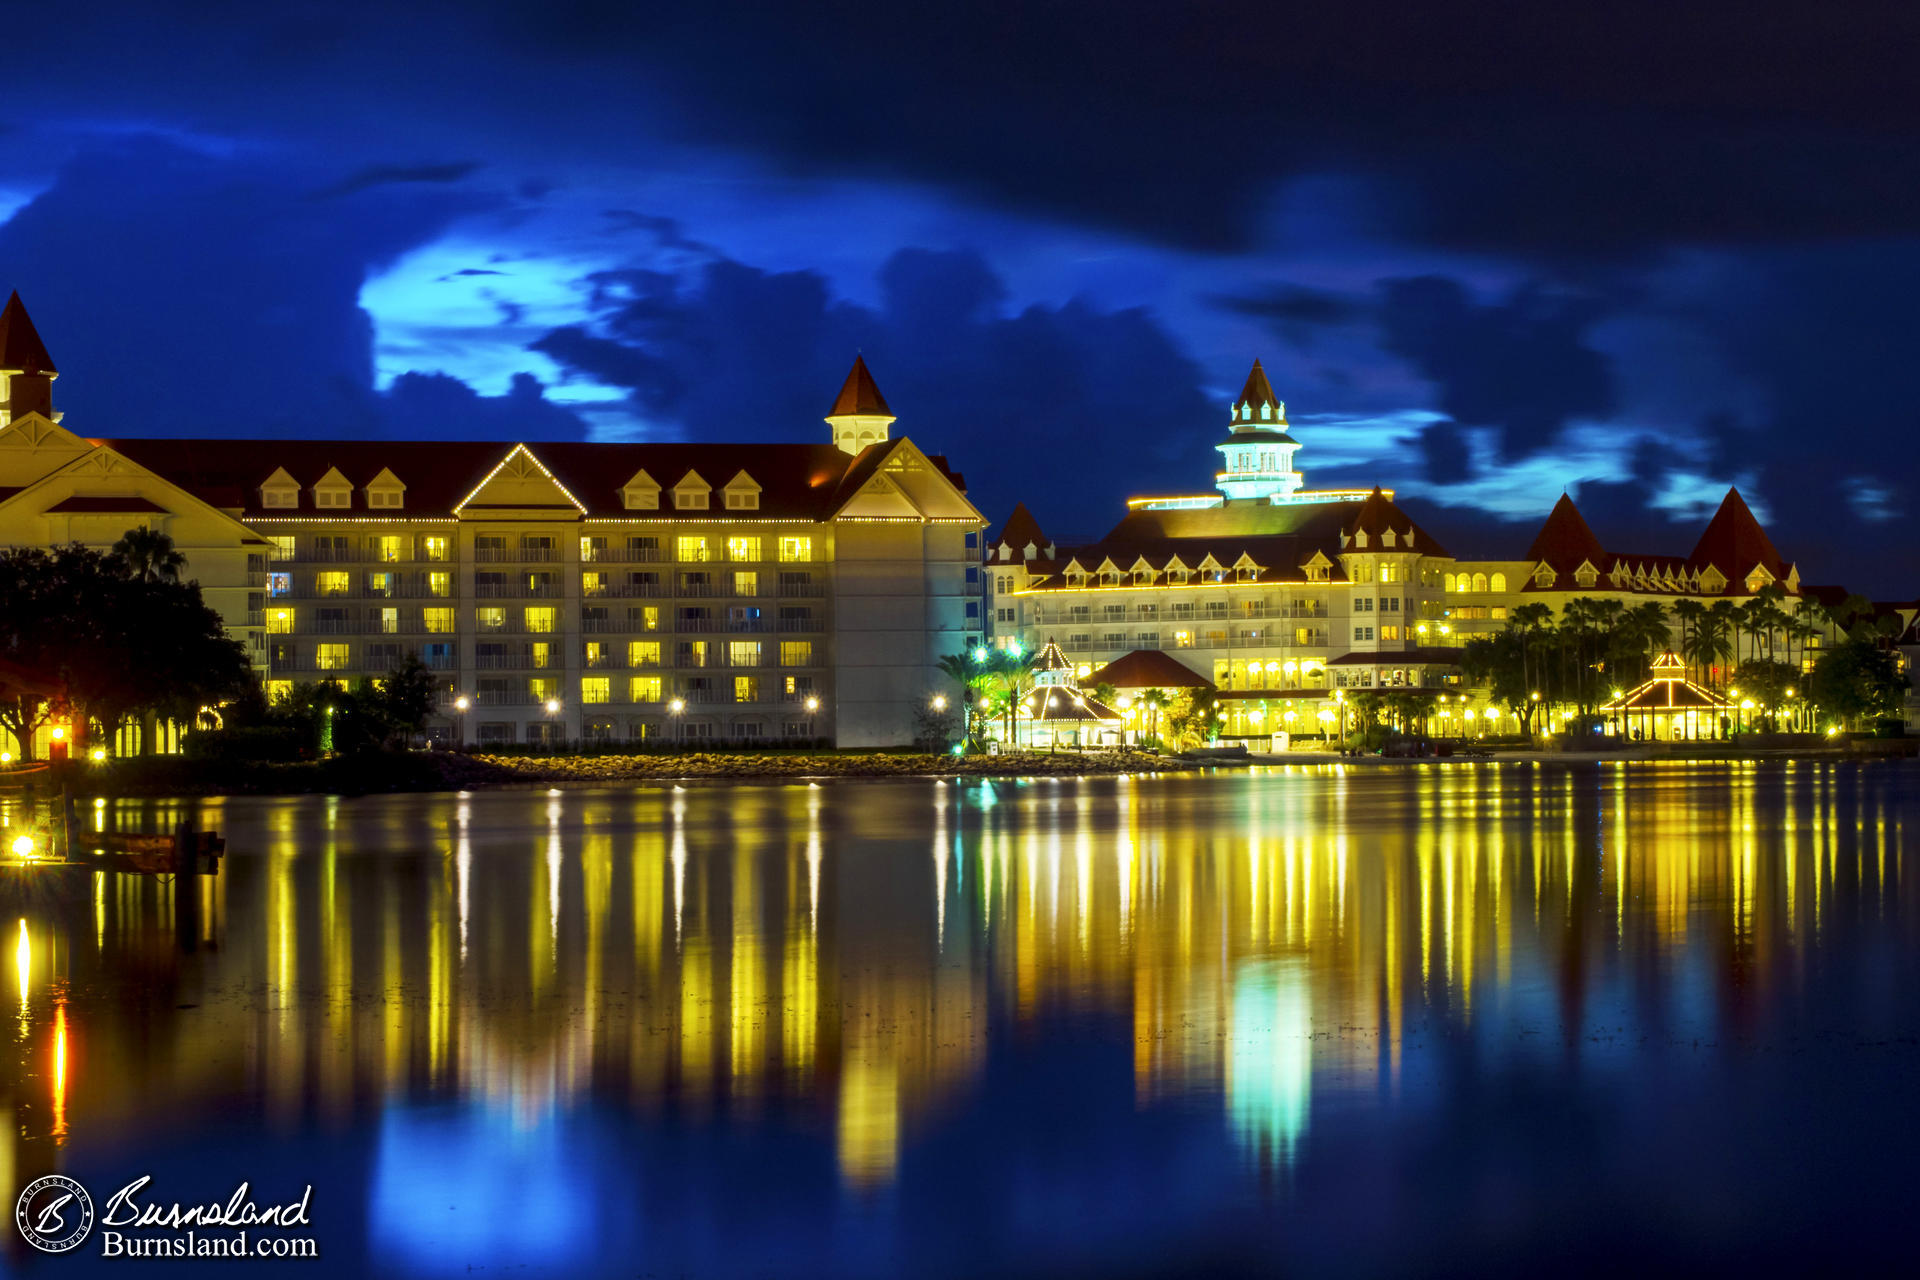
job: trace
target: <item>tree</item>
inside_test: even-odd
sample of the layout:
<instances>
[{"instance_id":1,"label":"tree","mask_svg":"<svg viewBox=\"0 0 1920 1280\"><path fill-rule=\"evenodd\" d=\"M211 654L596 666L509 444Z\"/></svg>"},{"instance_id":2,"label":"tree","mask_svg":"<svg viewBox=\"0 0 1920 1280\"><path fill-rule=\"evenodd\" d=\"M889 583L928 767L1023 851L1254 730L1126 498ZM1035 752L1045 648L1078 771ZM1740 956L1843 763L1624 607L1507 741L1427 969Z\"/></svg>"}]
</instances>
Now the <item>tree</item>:
<instances>
[{"instance_id":1,"label":"tree","mask_svg":"<svg viewBox=\"0 0 1920 1280\"><path fill-rule=\"evenodd\" d=\"M1777 730L1777 714L1789 697L1789 689L1797 692L1798 673L1790 663L1757 658L1741 663L1732 675L1742 700L1751 699L1760 711L1759 718L1767 733Z\"/></svg>"},{"instance_id":2,"label":"tree","mask_svg":"<svg viewBox=\"0 0 1920 1280\"><path fill-rule=\"evenodd\" d=\"M1175 748L1184 750L1204 745L1217 737L1218 725L1217 699L1211 688L1197 688L1183 691L1174 697L1165 718L1168 737Z\"/></svg>"},{"instance_id":3,"label":"tree","mask_svg":"<svg viewBox=\"0 0 1920 1280\"><path fill-rule=\"evenodd\" d=\"M68 702L58 710L71 720L75 748L82 744L91 725L110 733L131 715L148 714L190 721L203 706L224 704L250 684L250 669L244 649L226 633L219 615L205 605L198 586L148 574L133 576L128 561L76 545L53 549L15 548L0 553L0 654L51 682L65 683ZM39 699L10 698L0 703L0 724L13 731L24 755L31 751L32 734L51 710Z\"/></svg>"},{"instance_id":4,"label":"tree","mask_svg":"<svg viewBox=\"0 0 1920 1280\"><path fill-rule=\"evenodd\" d=\"M176 549L169 535L149 528L137 527L128 530L112 547L112 554L124 561L131 576L149 582L179 582L181 570L186 567L186 557Z\"/></svg>"},{"instance_id":5,"label":"tree","mask_svg":"<svg viewBox=\"0 0 1920 1280\"><path fill-rule=\"evenodd\" d=\"M1172 699L1166 690L1158 689L1148 689L1141 693L1137 701L1144 711L1148 725L1147 731L1149 738L1159 741L1161 717L1172 706Z\"/></svg>"},{"instance_id":6,"label":"tree","mask_svg":"<svg viewBox=\"0 0 1920 1280\"><path fill-rule=\"evenodd\" d=\"M1849 640L1824 652L1815 665L1809 681L1809 698L1823 714L1851 728L1866 720L1898 718L1902 713L1905 692L1910 685L1894 654L1867 640Z\"/></svg>"},{"instance_id":7,"label":"tree","mask_svg":"<svg viewBox=\"0 0 1920 1280\"><path fill-rule=\"evenodd\" d=\"M1541 704L1533 698L1535 690L1528 671L1529 632L1511 622L1504 632L1471 638L1463 648L1461 658L1462 672L1471 683L1487 690L1490 700L1502 705L1520 720L1522 733L1531 733L1531 720Z\"/></svg>"},{"instance_id":8,"label":"tree","mask_svg":"<svg viewBox=\"0 0 1920 1280\"><path fill-rule=\"evenodd\" d=\"M377 687L376 694L380 711L395 732L408 738L423 732L429 717L437 710L439 699L438 680L416 652L410 651L405 658Z\"/></svg>"},{"instance_id":9,"label":"tree","mask_svg":"<svg viewBox=\"0 0 1920 1280\"><path fill-rule=\"evenodd\" d=\"M1689 663L1689 677L1693 675L1693 655L1695 651L1695 640L1707 610L1705 604L1693 599L1680 599L1673 604L1673 612L1679 625L1679 655Z\"/></svg>"}]
</instances>

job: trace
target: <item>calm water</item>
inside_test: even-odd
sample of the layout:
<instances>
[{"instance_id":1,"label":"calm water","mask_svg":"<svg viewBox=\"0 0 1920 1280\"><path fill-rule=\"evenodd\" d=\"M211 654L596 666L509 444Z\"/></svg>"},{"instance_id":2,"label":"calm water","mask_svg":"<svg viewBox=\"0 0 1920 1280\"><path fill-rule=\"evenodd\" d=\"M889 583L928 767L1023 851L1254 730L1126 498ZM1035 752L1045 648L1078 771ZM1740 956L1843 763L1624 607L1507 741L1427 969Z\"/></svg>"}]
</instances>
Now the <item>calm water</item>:
<instances>
[{"instance_id":1,"label":"calm water","mask_svg":"<svg viewBox=\"0 0 1920 1280\"><path fill-rule=\"evenodd\" d=\"M1920 1073L1920 767L1615 764L1581 770L1478 765L982 784L906 782L209 802L200 811L235 851L184 934L167 883L106 877L11 907L0 1091L15 1120L0 1196L55 1168L103 1194L149 1172L167 1201L222 1200L245 1178L264 1200L294 1198L307 1183L324 1262L281 1264L295 1274L1032 1274L1242 1270L1326 1274L1809 1264L1825 1271L1900 1257L1913 1245ZM25 1256L11 1230L5 1267L61 1275L141 1265ZM95 811L107 827L161 829L180 809L148 802Z\"/></svg>"}]
</instances>

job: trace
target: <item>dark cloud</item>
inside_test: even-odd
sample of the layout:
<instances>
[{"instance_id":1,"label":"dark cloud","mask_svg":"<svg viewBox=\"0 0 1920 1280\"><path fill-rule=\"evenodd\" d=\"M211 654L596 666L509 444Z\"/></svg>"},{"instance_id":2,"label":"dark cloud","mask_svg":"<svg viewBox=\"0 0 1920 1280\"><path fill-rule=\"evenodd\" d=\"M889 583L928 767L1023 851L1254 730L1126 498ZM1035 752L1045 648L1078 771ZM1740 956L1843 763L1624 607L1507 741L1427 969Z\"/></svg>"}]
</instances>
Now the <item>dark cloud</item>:
<instances>
[{"instance_id":1,"label":"dark cloud","mask_svg":"<svg viewBox=\"0 0 1920 1280\"><path fill-rule=\"evenodd\" d=\"M642 268L606 274L594 282L603 311L596 325L560 327L533 345L572 373L630 389L637 412L688 436L743 439L827 438L821 420L857 351L863 353L908 436L930 452L948 452L967 472L977 503L993 514L1026 499L1059 536L1099 532L1121 514L1120 497L1169 474L1185 485L1211 474L1217 409L1199 392L1199 371L1151 316L1139 310L1106 311L1081 301L1006 312L1004 286L976 253L905 250L891 255L880 272L880 304L871 308L835 300L822 277L810 271L771 272L727 259L711 262L690 282Z\"/></svg>"},{"instance_id":2,"label":"dark cloud","mask_svg":"<svg viewBox=\"0 0 1920 1280\"><path fill-rule=\"evenodd\" d=\"M1613 383L1606 359L1586 344L1587 331L1602 312L1594 301L1551 294L1534 285L1522 287L1505 299L1487 304L1476 302L1462 283L1446 277L1427 276L1383 282L1379 314L1384 349L1406 359L1436 387L1440 409L1461 425L1497 428L1502 457L1514 459L1535 454L1552 445L1572 418L1606 416L1614 407Z\"/></svg>"},{"instance_id":3,"label":"dark cloud","mask_svg":"<svg viewBox=\"0 0 1920 1280\"><path fill-rule=\"evenodd\" d=\"M704 254L715 252L712 246L686 236L681 221L671 217L625 209L606 210L602 215L608 222L608 234L618 234L630 231L638 231L653 237L662 248L677 249Z\"/></svg>"},{"instance_id":4,"label":"dark cloud","mask_svg":"<svg viewBox=\"0 0 1920 1280\"><path fill-rule=\"evenodd\" d=\"M1419 434L1418 445L1425 463L1426 480L1435 484L1463 483L1473 477L1468 438L1456 423L1443 420L1426 425Z\"/></svg>"},{"instance_id":5,"label":"dark cloud","mask_svg":"<svg viewBox=\"0 0 1920 1280\"><path fill-rule=\"evenodd\" d=\"M580 418L543 400L538 383L524 378L504 397L480 397L453 378L402 378L386 397L374 391L371 321L357 300L370 272L441 233L456 217L489 207L484 198L451 190L366 190L349 204L314 205L307 173L248 160L213 158L163 141L137 137L77 157L47 190L0 227L0 257L64 372L55 394L71 428L92 435L318 436L586 434Z\"/></svg>"},{"instance_id":6,"label":"dark cloud","mask_svg":"<svg viewBox=\"0 0 1920 1280\"><path fill-rule=\"evenodd\" d=\"M339 182L316 193L317 199L330 199L353 194L379 186L414 184L450 184L462 181L482 167L477 161L408 166L373 165L362 168Z\"/></svg>"}]
</instances>

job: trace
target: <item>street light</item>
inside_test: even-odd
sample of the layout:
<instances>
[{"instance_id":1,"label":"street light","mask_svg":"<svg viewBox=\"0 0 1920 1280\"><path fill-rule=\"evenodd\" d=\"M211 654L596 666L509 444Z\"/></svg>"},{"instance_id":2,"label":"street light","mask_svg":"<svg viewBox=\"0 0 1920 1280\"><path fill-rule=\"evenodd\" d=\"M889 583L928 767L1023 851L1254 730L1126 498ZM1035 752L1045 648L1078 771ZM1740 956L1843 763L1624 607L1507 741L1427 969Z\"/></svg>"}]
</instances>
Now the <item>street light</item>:
<instances>
[{"instance_id":1,"label":"street light","mask_svg":"<svg viewBox=\"0 0 1920 1280\"><path fill-rule=\"evenodd\" d=\"M805 700L804 705L808 718L809 740L816 739L815 718L819 705L818 697L809 695Z\"/></svg>"},{"instance_id":2,"label":"street light","mask_svg":"<svg viewBox=\"0 0 1920 1280\"><path fill-rule=\"evenodd\" d=\"M680 717L685 709L685 702L679 698L675 698L668 703L668 711L674 726L674 738L677 743L683 743L682 733L684 725Z\"/></svg>"},{"instance_id":3,"label":"street light","mask_svg":"<svg viewBox=\"0 0 1920 1280\"><path fill-rule=\"evenodd\" d=\"M945 712L947 705L947 700L945 696L936 694L931 701L932 709L936 712Z\"/></svg>"},{"instance_id":4,"label":"street light","mask_svg":"<svg viewBox=\"0 0 1920 1280\"><path fill-rule=\"evenodd\" d=\"M463 694L455 698L452 704L456 712L456 746L463 748L465 739L465 716L472 704L470 699Z\"/></svg>"}]
</instances>

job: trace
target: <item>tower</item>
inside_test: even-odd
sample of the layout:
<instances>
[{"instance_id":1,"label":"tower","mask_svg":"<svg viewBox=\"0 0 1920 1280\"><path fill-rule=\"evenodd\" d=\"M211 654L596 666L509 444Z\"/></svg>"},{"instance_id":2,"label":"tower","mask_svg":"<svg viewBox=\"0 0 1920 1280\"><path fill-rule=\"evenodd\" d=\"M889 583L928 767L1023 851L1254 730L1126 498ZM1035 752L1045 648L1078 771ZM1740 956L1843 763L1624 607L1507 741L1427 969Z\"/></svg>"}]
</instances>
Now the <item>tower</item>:
<instances>
[{"instance_id":1,"label":"tower","mask_svg":"<svg viewBox=\"0 0 1920 1280\"><path fill-rule=\"evenodd\" d=\"M861 356L857 355L853 366L825 420L832 430L832 443L843 452L856 454L870 445L888 441L888 429L895 419Z\"/></svg>"},{"instance_id":2,"label":"tower","mask_svg":"<svg viewBox=\"0 0 1920 1280\"><path fill-rule=\"evenodd\" d=\"M52 408L51 383L58 373L18 295L15 291L0 314L0 426L25 414L36 412L55 422L60 418Z\"/></svg>"},{"instance_id":3,"label":"tower","mask_svg":"<svg viewBox=\"0 0 1920 1280\"><path fill-rule=\"evenodd\" d=\"M1227 441L1216 446L1223 456L1223 470L1217 477L1217 485L1227 500L1284 501L1302 487L1303 476L1292 468L1292 457L1300 444L1288 434L1284 403L1277 399L1257 358L1243 389L1230 408L1230 435Z\"/></svg>"}]
</instances>

